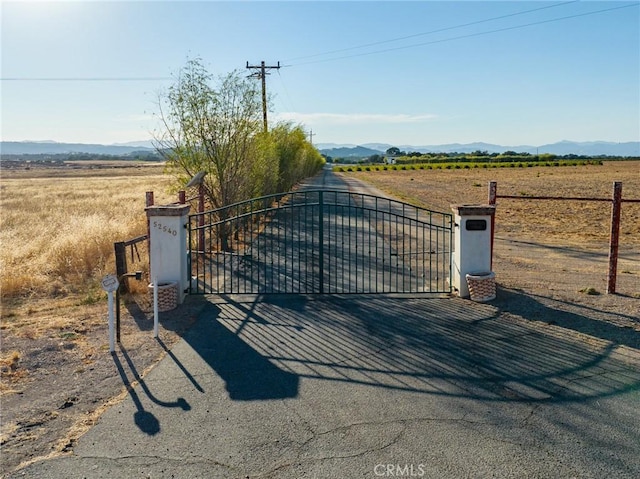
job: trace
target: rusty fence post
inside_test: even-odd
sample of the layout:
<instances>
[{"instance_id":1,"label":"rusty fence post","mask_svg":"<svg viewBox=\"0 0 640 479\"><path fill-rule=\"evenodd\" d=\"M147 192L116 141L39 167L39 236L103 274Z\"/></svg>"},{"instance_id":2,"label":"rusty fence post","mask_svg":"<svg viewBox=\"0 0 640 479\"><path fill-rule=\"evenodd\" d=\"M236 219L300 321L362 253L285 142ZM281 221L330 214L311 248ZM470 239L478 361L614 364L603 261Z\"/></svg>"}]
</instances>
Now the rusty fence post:
<instances>
[{"instance_id":1,"label":"rusty fence post","mask_svg":"<svg viewBox=\"0 0 640 479\"><path fill-rule=\"evenodd\" d=\"M619 234L621 214L622 192L622 182L614 182L613 187L610 240L609 257L609 265L607 287L607 294L615 294L616 290L617 266L619 243Z\"/></svg>"},{"instance_id":2,"label":"rusty fence post","mask_svg":"<svg viewBox=\"0 0 640 479\"><path fill-rule=\"evenodd\" d=\"M145 207L149 207L154 205L154 191L147 191L145 201ZM150 222L148 216L147 217L147 249L149 253L151 251L150 236ZM150 268L151 262L149 257L149 273L151 273Z\"/></svg>"},{"instance_id":3,"label":"rusty fence post","mask_svg":"<svg viewBox=\"0 0 640 479\"><path fill-rule=\"evenodd\" d=\"M488 200L488 205L496 205L497 195L497 181L489 181ZM493 257L494 245L495 223L495 214L492 214L490 222L491 229L490 250L490 265L491 271L493 268Z\"/></svg>"}]
</instances>

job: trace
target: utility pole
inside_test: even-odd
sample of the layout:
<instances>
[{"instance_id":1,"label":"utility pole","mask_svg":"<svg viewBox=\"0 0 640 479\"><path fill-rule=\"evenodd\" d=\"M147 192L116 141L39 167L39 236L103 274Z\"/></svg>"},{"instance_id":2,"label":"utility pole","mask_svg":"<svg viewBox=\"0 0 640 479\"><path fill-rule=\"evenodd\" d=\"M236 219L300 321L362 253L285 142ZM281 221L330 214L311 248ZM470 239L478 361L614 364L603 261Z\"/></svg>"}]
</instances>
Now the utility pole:
<instances>
[{"instance_id":1,"label":"utility pole","mask_svg":"<svg viewBox=\"0 0 640 479\"><path fill-rule=\"evenodd\" d=\"M310 144L313 145L313 136L315 136L315 134L314 134L312 129L311 129L309 134L310 140Z\"/></svg>"},{"instance_id":2,"label":"utility pole","mask_svg":"<svg viewBox=\"0 0 640 479\"><path fill-rule=\"evenodd\" d=\"M265 78L268 73L268 70L275 69L280 69L280 62L277 63L277 66L267 66L263 60L260 65L249 65L249 62L247 60L246 67L248 69L252 69L259 70L249 76L255 78L261 79L262 83L262 92L263 114L263 121L265 134L268 130L267 119L267 108L266 85L266 80Z\"/></svg>"}]
</instances>

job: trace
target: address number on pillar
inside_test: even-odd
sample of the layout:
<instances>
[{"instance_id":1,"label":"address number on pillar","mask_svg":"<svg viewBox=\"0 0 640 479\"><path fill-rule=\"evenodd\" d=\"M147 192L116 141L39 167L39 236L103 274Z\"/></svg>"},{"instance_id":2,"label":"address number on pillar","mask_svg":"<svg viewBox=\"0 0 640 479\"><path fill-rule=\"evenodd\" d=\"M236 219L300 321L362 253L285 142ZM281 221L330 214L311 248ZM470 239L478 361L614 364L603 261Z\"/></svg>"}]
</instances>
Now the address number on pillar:
<instances>
[{"instance_id":1,"label":"address number on pillar","mask_svg":"<svg viewBox=\"0 0 640 479\"><path fill-rule=\"evenodd\" d=\"M176 236L178 232L174 229L157 221L153 221L153 228L161 231L164 233L171 234L172 236Z\"/></svg>"}]
</instances>

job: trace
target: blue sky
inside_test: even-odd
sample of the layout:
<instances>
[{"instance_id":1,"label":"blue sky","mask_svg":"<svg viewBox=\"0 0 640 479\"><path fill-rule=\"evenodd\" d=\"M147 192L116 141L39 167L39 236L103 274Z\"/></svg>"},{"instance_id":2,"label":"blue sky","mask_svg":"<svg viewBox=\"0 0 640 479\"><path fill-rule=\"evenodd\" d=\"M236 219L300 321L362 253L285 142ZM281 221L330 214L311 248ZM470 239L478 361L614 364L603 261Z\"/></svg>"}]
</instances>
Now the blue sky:
<instances>
[{"instance_id":1,"label":"blue sky","mask_svg":"<svg viewBox=\"0 0 640 479\"><path fill-rule=\"evenodd\" d=\"M212 73L221 75L263 61L284 66L267 77L267 89L273 100L269 120L291 120L314 132L314 143L387 143L397 145L423 145L482 141L507 145L539 145L564 140L640 141L640 2L407 1L285 2L252 1L216 2L139 1L135 2L2 2L1 133L4 141L47 140L106 144L148 139L157 127L157 97L189 58L200 57Z\"/></svg>"}]
</instances>

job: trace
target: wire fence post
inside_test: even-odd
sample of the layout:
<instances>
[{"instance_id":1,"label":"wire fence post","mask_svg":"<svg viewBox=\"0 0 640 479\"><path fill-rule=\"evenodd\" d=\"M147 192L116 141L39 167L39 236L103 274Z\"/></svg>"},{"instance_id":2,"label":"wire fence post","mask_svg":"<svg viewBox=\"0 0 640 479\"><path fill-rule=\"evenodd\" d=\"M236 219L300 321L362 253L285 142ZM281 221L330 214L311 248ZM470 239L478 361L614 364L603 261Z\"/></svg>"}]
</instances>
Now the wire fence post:
<instances>
[{"instance_id":1,"label":"wire fence post","mask_svg":"<svg viewBox=\"0 0 640 479\"><path fill-rule=\"evenodd\" d=\"M615 294L616 290L617 266L619 243L619 235L621 214L622 192L622 182L614 182L613 187L611 222L610 244L609 253L609 266L607 288L607 294Z\"/></svg>"}]
</instances>

